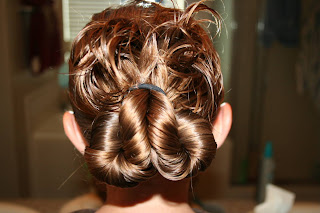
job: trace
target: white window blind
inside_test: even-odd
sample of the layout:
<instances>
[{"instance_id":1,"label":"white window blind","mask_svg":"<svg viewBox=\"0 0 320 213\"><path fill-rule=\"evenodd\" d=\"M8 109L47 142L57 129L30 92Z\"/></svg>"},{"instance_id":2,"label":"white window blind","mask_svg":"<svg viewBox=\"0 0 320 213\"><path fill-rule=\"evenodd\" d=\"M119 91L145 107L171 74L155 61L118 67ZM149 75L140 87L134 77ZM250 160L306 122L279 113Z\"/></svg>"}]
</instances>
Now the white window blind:
<instances>
[{"instance_id":1,"label":"white window blind","mask_svg":"<svg viewBox=\"0 0 320 213\"><path fill-rule=\"evenodd\" d=\"M125 0L62 0L63 12L63 33L65 42L69 42L73 40L81 29L88 23L93 14L100 12L106 8L112 6L123 4L127 1ZM176 7L183 9L184 7L184 0L176 0ZM163 0L161 4L168 7L172 7L172 0ZM148 2L159 2L159 0L152 0Z\"/></svg>"},{"instance_id":2,"label":"white window blind","mask_svg":"<svg viewBox=\"0 0 320 213\"><path fill-rule=\"evenodd\" d=\"M63 0L63 20L64 40L67 42L73 40L78 33L89 21L93 14L100 12L106 8L115 5L119 5L121 2L121 0L67 0Z\"/></svg>"}]
</instances>

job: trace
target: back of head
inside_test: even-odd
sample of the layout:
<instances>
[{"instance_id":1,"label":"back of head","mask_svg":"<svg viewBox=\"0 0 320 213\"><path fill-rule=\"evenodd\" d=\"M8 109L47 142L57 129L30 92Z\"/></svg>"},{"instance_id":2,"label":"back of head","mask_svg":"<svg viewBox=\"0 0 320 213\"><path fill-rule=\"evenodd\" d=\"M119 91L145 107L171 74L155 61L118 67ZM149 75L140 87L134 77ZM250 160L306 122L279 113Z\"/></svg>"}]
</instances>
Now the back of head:
<instances>
[{"instance_id":1,"label":"back of head","mask_svg":"<svg viewBox=\"0 0 320 213\"><path fill-rule=\"evenodd\" d=\"M209 166L214 156L216 148L211 126L223 97L222 79L219 58L206 31L200 26L203 21L194 19L193 15L199 11L207 11L213 14L219 26L219 17L216 12L201 3L192 4L184 11L163 7L158 4L135 1L115 9L109 8L100 13L93 16L91 20L78 35L73 44L69 63L70 69L70 97L76 119L89 145L85 151L85 159L93 176L99 180L118 187L130 187L149 179L159 172L164 178L175 181L195 175ZM161 88L165 93L150 89L136 88L139 84L150 84Z\"/></svg>"}]
</instances>

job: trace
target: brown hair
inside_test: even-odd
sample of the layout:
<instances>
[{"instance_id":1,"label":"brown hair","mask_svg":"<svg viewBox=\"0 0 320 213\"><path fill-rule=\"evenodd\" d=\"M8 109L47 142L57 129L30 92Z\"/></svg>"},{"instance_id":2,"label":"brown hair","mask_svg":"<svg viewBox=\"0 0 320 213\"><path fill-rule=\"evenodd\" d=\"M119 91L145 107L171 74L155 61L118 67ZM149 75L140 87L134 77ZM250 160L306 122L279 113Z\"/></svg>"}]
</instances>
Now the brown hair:
<instances>
[{"instance_id":1,"label":"brown hair","mask_svg":"<svg viewBox=\"0 0 320 213\"><path fill-rule=\"evenodd\" d=\"M70 80L69 93L76 119L89 145L86 149L84 156L91 173L99 180L118 187L130 187L150 178L159 172L163 177L174 181L195 175L209 166L215 154L216 146L212 132L211 124L223 99L223 89L219 58L206 31L201 27L201 23L209 20L197 20L192 16L199 11L207 11L211 13L219 30L220 24L219 15L212 9L200 2L192 4L184 11L176 9L163 7L155 3L146 3L142 1L134 1L126 5L116 8L109 8L98 14L93 15L92 19L80 32L73 42L69 64L70 70ZM152 84L161 88L166 94L157 91L145 89L129 89L143 83Z\"/></svg>"}]
</instances>

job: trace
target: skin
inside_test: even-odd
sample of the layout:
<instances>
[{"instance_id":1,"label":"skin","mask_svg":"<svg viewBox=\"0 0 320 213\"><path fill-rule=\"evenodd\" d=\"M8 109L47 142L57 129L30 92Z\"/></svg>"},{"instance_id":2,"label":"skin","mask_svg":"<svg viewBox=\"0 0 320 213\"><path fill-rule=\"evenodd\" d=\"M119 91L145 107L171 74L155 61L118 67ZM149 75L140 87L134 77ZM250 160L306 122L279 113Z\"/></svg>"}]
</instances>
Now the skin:
<instances>
[{"instance_id":1,"label":"skin","mask_svg":"<svg viewBox=\"0 0 320 213\"><path fill-rule=\"evenodd\" d=\"M108 212L121 213L149 212L156 213L164 212L173 213L181 212L185 213L194 212L188 203L188 196L190 184L190 177L180 181L171 181L167 180L160 175L158 175L153 178L145 182L141 183L137 186L132 188L122 188L110 186L108 184L107 188L108 194L106 202L97 212L100 213ZM223 103L220 108L215 121L213 123L213 127L212 131L214 135L218 149L223 144L230 130L232 122L232 110L230 104L226 103ZM65 112L63 119L64 129L67 136L80 153L84 154L85 147L89 144L84 138L72 112Z\"/></svg>"}]
</instances>

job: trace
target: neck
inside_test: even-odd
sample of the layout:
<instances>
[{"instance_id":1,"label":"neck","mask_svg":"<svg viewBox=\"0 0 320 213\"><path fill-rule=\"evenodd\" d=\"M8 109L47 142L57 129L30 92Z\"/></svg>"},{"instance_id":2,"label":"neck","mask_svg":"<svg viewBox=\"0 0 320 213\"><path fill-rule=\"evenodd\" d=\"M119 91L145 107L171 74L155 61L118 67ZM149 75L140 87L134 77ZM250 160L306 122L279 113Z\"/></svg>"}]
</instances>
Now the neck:
<instances>
[{"instance_id":1,"label":"neck","mask_svg":"<svg viewBox=\"0 0 320 213\"><path fill-rule=\"evenodd\" d=\"M137 186L132 188L120 188L111 186L107 186L107 198L106 203L97 213L110 212L151 212L155 213L160 212L193 212L191 208L188 203L188 198L189 186L190 182L188 178L181 181L169 181L159 175L145 182L141 183Z\"/></svg>"}]
</instances>

